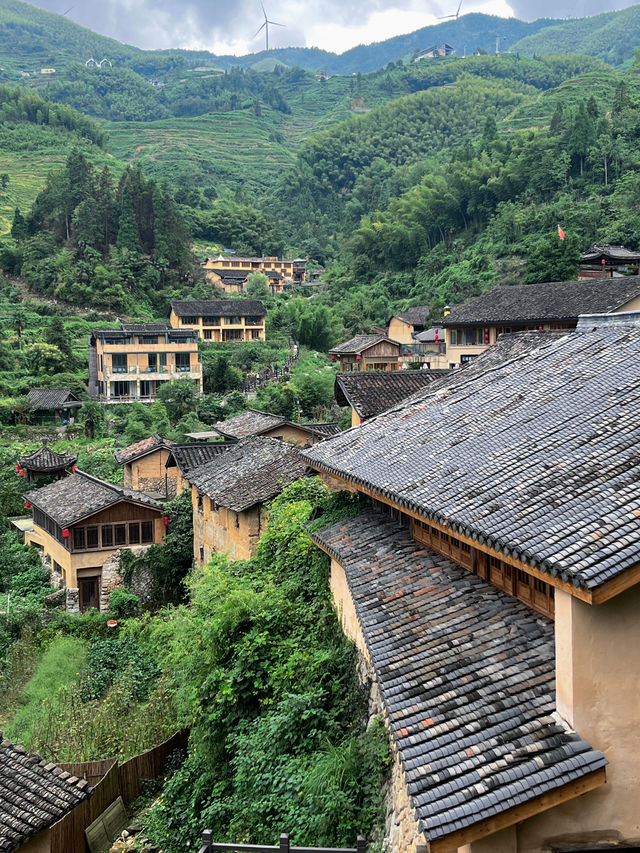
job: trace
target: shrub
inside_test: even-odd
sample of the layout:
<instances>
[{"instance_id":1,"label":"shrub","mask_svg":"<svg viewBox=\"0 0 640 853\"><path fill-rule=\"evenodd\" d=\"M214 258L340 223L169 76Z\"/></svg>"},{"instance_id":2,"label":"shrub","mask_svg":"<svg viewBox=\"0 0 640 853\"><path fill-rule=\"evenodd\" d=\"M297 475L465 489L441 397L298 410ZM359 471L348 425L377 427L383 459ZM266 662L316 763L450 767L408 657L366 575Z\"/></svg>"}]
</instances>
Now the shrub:
<instances>
[{"instance_id":1,"label":"shrub","mask_svg":"<svg viewBox=\"0 0 640 853\"><path fill-rule=\"evenodd\" d=\"M109 609L117 619L121 619L134 617L139 614L141 602L138 596L125 589L117 588L110 594L109 601Z\"/></svg>"}]
</instances>

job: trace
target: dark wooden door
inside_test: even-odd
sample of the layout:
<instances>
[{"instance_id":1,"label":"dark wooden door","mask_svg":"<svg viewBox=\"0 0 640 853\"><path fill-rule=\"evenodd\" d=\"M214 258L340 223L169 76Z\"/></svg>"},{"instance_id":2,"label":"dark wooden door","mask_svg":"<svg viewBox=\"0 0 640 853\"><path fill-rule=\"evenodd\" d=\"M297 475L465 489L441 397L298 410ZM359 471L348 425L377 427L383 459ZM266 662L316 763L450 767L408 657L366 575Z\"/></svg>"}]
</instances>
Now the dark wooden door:
<instances>
[{"instance_id":1,"label":"dark wooden door","mask_svg":"<svg viewBox=\"0 0 640 853\"><path fill-rule=\"evenodd\" d=\"M91 578L83 578L79 580L80 602L80 610L83 612L91 608L99 609L99 577L93 577Z\"/></svg>"}]
</instances>

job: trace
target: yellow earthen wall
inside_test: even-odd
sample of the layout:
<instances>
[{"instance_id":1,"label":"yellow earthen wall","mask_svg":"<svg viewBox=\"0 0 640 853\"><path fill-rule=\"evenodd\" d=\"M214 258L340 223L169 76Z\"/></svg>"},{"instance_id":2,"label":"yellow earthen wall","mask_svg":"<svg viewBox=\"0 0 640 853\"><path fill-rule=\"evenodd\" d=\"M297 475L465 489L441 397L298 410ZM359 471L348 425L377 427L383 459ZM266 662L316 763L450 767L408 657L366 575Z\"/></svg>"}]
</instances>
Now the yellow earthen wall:
<instances>
[{"instance_id":1,"label":"yellow earthen wall","mask_svg":"<svg viewBox=\"0 0 640 853\"><path fill-rule=\"evenodd\" d=\"M414 328L412 325L403 321L397 317L393 317L389 324L387 335L391 339L400 343L410 344L414 342L412 335Z\"/></svg>"},{"instance_id":2,"label":"yellow earthen wall","mask_svg":"<svg viewBox=\"0 0 640 853\"><path fill-rule=\"evenodd\" d=\"M167 478L168 497L173 498L176 494L176 476L178 471L177 467L167 469L166 464L169 454L169 449L162 447L124 465L124 485L130 488L144 492L158 492L165 493L165 474Z\"/></svg>"},{"instance_id":3,"label":"yellow earthen wall","mask_svg":"<svg viewBox=\"0 0 640 853\"><path fill-rule=\"evenodd\" d=\"M192 487L193 524L194 528L194 560L199 565L207 562L215 552L226 552L231 558L240 560L249 559L255 552L261 533L265 529L267 521L266 513L259 504L239 513L221 506L216 510L212 509L210 499L204 495L202 499L202 510L198 510L198 493L196 488ZM201 557L201 548L204 553Z\"/></svg>"}]
</instances>

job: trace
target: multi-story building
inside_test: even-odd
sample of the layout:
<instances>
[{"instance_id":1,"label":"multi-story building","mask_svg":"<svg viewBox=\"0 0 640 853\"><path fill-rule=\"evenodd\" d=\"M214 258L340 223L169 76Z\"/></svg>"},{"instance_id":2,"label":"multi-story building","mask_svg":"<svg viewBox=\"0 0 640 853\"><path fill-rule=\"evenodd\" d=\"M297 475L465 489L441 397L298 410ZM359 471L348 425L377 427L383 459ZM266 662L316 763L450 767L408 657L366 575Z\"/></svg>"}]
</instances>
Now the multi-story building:
<instances>
[{"instance_id":1,"label":"multi-story building","mask_svg":"<svg viewBox=\"0 0 640 853\"><path fill-rule=\"evenodd\" d=\"M253 299L230 299L226 300L185 300L171 302L170 322L172 329L186 332L193 331L203 340L214 342L265 340L266 309L261 301Z\"/></svg>"},{"instance_id":2,"label":"multi-story building","mask_svg":"<svg viewBox=\"0 0 640 853\"><path fill-rule=\"evenodd\" d=\"M354 640L392 737L391 833L386 846L393 853L542 853L635 847L638 837L640 662L640 475L638 406L640 381L640 312L581 317L575 331L507 335L469 366L361 425L301 452L331 485L367 495L372 505L360 515L314 534L315 541L331 558L331 587L345 632Z\"/></svg>"},{"instance_id":3,"label":"multi-story building","mask_svg":"<svg viewBox=\"0 0 640 853\"><path fill-rule=\"evenodd\" d=\"M148 546L161 543L166 530L161 505L141 492L107 483L80 470L70 475L26 494L26 501L33 511L33 529L26 532L25 543L38 547L42 552L44 562L51 567L52 573L68 588L67 609L107 609L109 594L120 581L116 556L122 548L144 549Z\"/></svg>"},{"instance_id":4,"label":"multi-story building","mask_svg":"<svg viewBox=\"0 0 640 853\"><path fill-rule=\"evenodd\" d=\"M305 281L306 271L306 259L283 260L277 257L239 257L232 255L221 255L216 257L210 257L202 264L207 280L216 286L228 292L238 291L242 292L245 288L247 279L251 272L262 272L267 276L272 293L281 293L286 283Z\"/></svg>"},{"instance_id":5,"label":"multi-story building","mask_svg":"<svg viewBox=\"0 0 640 853\"><path fill-rule=\"evenodd\" d=\"M494 344L500 335L524 331L541 331L575 329L579 315L620 312L640 309L640 276L580 280L500 287L446 310L442 325L446 330L446 357L451 368L470 361Z\"/></svg>"},{"instance_id":6,"label":"multi-story building","mask_svg":"<svg viewBox=\"0 0 640 853\"><path fill-rule=\"evenodd\" d=\"M151 401L155 399L162 384L173 379L186 377L195 381L202 393L202 370L198 353L198 333L192 328L172 328L168 323L150 324L124 324L120 330L96 330L91 334L89 344L89 394L106 402Z\"/></svg>"}]
</instances>

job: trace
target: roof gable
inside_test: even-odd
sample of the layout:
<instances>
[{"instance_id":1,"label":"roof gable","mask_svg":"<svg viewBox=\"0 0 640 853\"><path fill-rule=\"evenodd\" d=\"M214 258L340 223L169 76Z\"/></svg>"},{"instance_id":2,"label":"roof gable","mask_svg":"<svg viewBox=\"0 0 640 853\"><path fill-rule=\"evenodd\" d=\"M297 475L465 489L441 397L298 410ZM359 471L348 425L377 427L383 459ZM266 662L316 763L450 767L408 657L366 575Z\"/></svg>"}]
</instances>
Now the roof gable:
<instances>
[{"instance_id":1,"label":"roof gable","mask_svg":"<svg viewBox=\"0 0 640 853\"><path fill-rule=\"evenodd\" d=\"M238 442L235 446L199 468L187 474L187 480L201 492L219 504L233 511L240 512L273 498L286 486L305 475L308 466L302 457L299 448L274 439L258 437L251 437Z\"/></svg>"},{"instance_id":2,"label":"roof gable","mask_svg":"<svg viewBox=\"0 0 640 853\"><path fill-rule=\"evenodd\" d=\"M115 452L114 456L118 464L124 464L159 450L172 447L174 443L154 433L150 436Z\"/></svg>"},{"instance_id":3,"label":"roof gable","mask_svg":"<svg viewBox=\"0 0 640 853\"><path fill-rule=\"evenodd\" d=\"M578 587L593 590L640 562L640 422L636 414L640 405L640 325L609 325L557 336L543 336L536 347L497 363L490 347L486 364L481 360L426 389L366 423L302 452L315 467L363 486L408 509L484 541Z\"/></svg>"},{"instance_id":4,"label":"roof gable","mask_svg":"<svg viewBox=\"0 0 640 853\"><path fill-rule=\"evenodd\" d=\"M396 318L412 326L424 326L427 317L430 311L430 306L415 306L408 308L393 315L391 319Z\"/></svg>"},{"instance_id":5,"label":"roof gable","mask_svg":"<svg viewBox=\"0 0 640 853\"><path fill-rule=\"evenodd\" d=\"M382 334L368 334L366 335L358 335L343 343L332 348L329 352L342 355L359 354L379 343L386 342L391 344L399 349L399 343Z\"/></svg>"},{"instance_id":6,"label":"roof gable","mask_svg":"<svg viewBox=\"0 0 640 853\"><path fill-rule=\"evenodd\" d=\"M493 324L544 321L558 321L575 322L580 314L609 313L623 306L630 300L640 295L640 276L625 277L498 287L484 294L452 308L449 314L442 321L442 326Z\"/></svg>"},{"instance_id":7,"label":"roof gable","mask_svg":"<svg viewBox=\"0 0 640 853\"><path fill-rule=\"evenodd\" d=\"M93 515L113 505L125 501L161 511L160 504L143 493L138 491L106 482L77 469L76 472L44 487L30 491L25 496L35 508L39 509L51 518L62 527L67 527Z\"/></svg>"},{"instance_id":8,"label":"roof gable","mask_svg":"<svg viewBox=\"0 0 640 853\"><path fill-rule=\"evenodd\" d=\"M238 440L259 434L264 431L280 425L285 422L285 418L266 412L249 408L243 412L226 420L217 422L213 427L220 435Z\"/></svg>"},{"instance_id":9,"label":"roof gable","mask_svg":"<svg viewBox=\"0 0 640 853\"><path fill-rule=\"evenodd\" d=\"M219 442L203 442L179 445L176 445L171 448L166 464L166 468L176 466L183 475L192 470L200 467L204 465L220 454L225 452L235 445L235 442Z\"/></svg>"},{"instance_id":10,"label":"roof gable","mask_svg":"<svg viewBox=\"0 0 640 853\"><path fill-rule=\"evenodd\" d=\"M364 419L377 415L429 385L437 379L442 377L445 371L414 370L404 370L402 371L378 371L367 373L343 373L336 376L334 390L335 398L338 405L350 405L360 418Z\"/></svg>"},{"instance_id":11,"label":"roof gable","mask_svg":"<svg viewBox=\"0 0 640 853\"><path fill-rule=\"evenodd\" d=\"M44 410L60 408L64 408L67 403L79 403L78 399L68 388L58 389L52 389L32 389L28 392L27 397L28 402L31 407L36 410L42 409Z\"/></svg>"}]
</instances>

